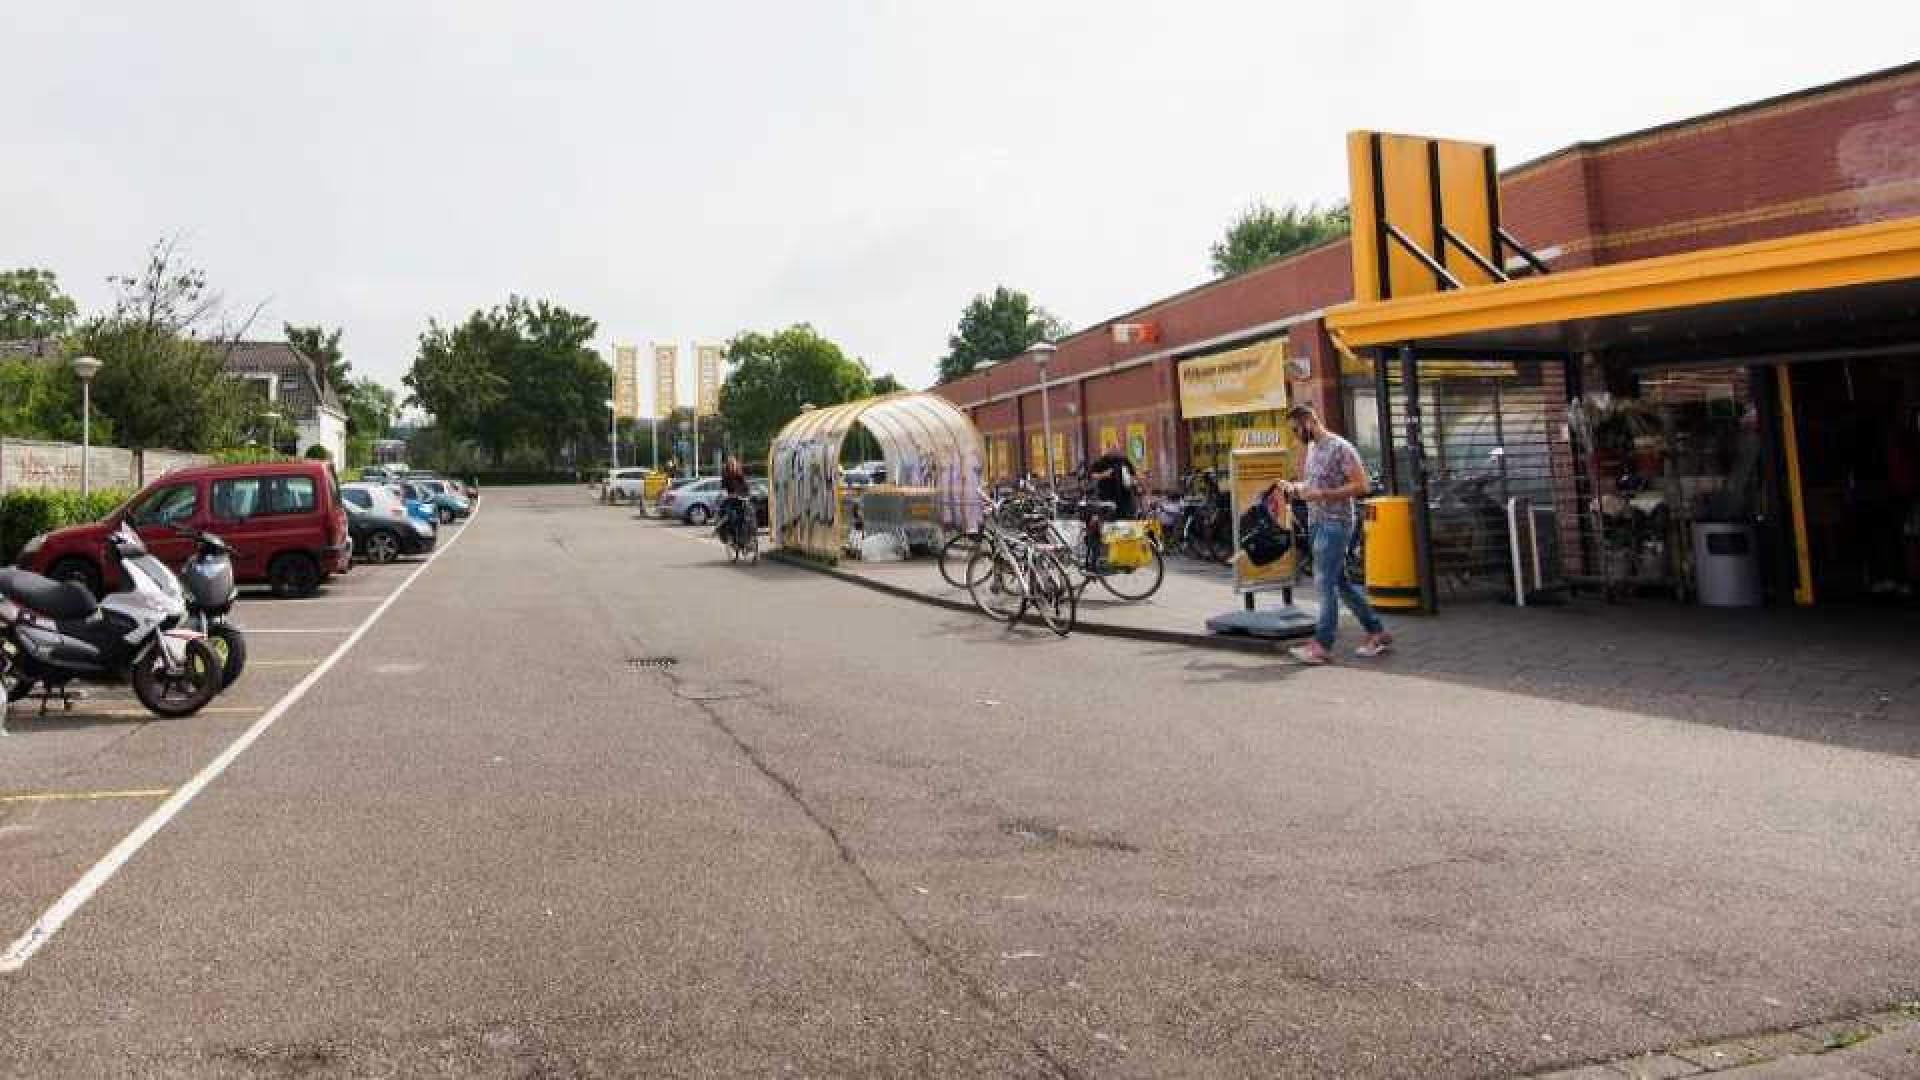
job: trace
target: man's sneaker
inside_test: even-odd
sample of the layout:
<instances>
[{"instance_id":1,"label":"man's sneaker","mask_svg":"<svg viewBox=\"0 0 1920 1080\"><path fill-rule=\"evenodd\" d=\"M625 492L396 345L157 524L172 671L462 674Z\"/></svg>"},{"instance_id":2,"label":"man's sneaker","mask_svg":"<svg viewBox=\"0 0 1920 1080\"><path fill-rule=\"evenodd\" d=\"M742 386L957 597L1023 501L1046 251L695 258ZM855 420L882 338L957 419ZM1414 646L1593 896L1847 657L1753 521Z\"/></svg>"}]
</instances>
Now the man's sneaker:
<instances>
[{"instance_id":1,"label":"man's sneaker","mask_svg":"<svg viewBox=\"0 0 1920 1080\"><path fill-rule=\"evenodd\" d=\"M1314 666L1323 665L1329 663L1331 658L1327 650L1316 641L1309 641L1307 643L1289 648L1287 653L1297 662L1305 665Z\"/></svg>"},{"instance_id":2,"label":"man's sneaker","mask_svg":"<svg viewBox=\"0 0 1920 1080\"><path fill-rule=\"evenodd\" d=\"M1357 657L1368 659L1379 657L1391 649L1393 640L1390 634L1382 633L1370 635L1354 652Z\"/></svg>"}]
</instances>

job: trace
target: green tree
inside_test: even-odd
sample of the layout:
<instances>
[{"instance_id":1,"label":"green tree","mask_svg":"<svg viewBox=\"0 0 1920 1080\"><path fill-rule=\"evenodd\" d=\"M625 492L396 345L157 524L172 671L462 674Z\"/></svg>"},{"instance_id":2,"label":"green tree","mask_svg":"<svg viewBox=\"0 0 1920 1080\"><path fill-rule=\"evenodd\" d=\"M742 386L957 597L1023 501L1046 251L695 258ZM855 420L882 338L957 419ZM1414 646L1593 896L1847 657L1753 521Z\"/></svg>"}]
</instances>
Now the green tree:
<instances>
[{"instance_id":1,"label":"green tree","mask_svg":"<svg viewBox=\"0 0 1920 1080\"><path fill-rule=\"evenodd\" d=\"M68 344L71 351L97 357L104 363L94 381L93 400L99 412L111 419L121 444L131 447L207 451L237 444L250 412L246 388L224 374L225 350L211 326L219 311L219 297L208 290L202 271L183 264L174 241L162 240L151 249L146 266L138 276L110 278L120 291L111 314L87 321Z\"/></svg>"},{"instance_id":2,"label":"green tree","mask_svg":"<svg viewBox=\"0 0 1920 1080\"><path fill-rule=\"evenodd\" d=\"M337 395L344 396L351 380L351 364L344 359L341 343L343 331L338 328L328 331L320 325L302 326L283 324L283 332L288 343L312 361L321 376Z\"/></svg>"},{"instance_id":3,"label":"green tree","mask_svg":"<svg viewBox=\"0 0 1920 1080\"><path fill-rule=\"evenodd\" d=\"M772 437L806 405L825 406L858 399L869 393L869 376L866 368L808 325L798 324L775 333L745 332L730 341L727 354L732 369L720 392L720 410L733 451L744 460L764 459Z\"/></svg>"},{"instance_id":4,"label":"green tree","mask_svg":"<svg viewBox=\"0 0 1920 1080\"><path fill-rule=\"evenodd\" d=\"M0 435L22 438L78 442L81 436L80 389L64 357L0 357ZM115 436L111 419L101 415L96 407L90 436L97 445L112 445Z\"/></svg>"},{"instance_id":5,"label":"green tree","mask_svg":"<svg viewBox=\"0 0 1920 1080\"><path fill-rule=\"evenodd\" d=\"M949 352L939 363L939 381L945 382L965 376L979 363L996 363L1018 355L1037 342L1055 339L1067 333L1068 325L1037 305L1023 292L1000 285L990 294L977 295L964 310L955 333L949 337Z\"/></svg>"},{"instance_id":6,"label":"green tree","mask_svg":"<svg viewBox=\"0 0 1920 1080\"><path fill-rule=\"evenodd\" d=\"M514 295L505 306L475 312L459 325L448 329L435 322L421 335L419 352L405 380L411 401L430 412L445 435L454 440L471 440L486 449L496 463L504 462L515 449L536 449L549 464L558 461L564 448L605 436L606 402L612 387L612 369L586 344L598 330L595 321L544 301L529 301Z\"/></svg>"},{"instance_id":7,"label":"green tree","mask_svg":"<svg viewBox=\"0 0 1920 1080\"><path fill-rule=\"evenodd\" d=\"M76 304L60 290L54 273L45 269L23 268L19 270L0 272L0 340L39 340L60 337L70 329L77 312Z\"/></svg>"},{"instance_id":8,"label":"green tree","mask_svg":"<svg viewBox=\"0 0 1920 1080\"><path fill-rule=\"evenodd\" d=\"M1277 212L1261 200L1248 206L1229 226L1223 238L1211 247L1211 268L1222 278L1242 274L1274 259L1313 247L1345 235L1350 231L1350 210L1344 202L1323 208L1313 202L1303 207L1291 203Z\"/></svg>"},{"instance_id":9,"label":"green tree","mask_svg":"<svg viewBox=\"0 0 1920 1080\"><path fill-rule=\"evenodd\" d=\"M875 396L899 392L908 389L893 374L887 373L874 378L869 388L869 393Z\"/></svg>"},{"instance_id":10,"label":"green tree","mask_svg":"<svg viewBox=\"0 0 1920 1080\"><path fill-rule=\"evenodd\" d=\"M338 392L347 415L347 428L350 436L367 439L379 439L387 436L399 412L398 398L394 392L370 377L362 377L343 385Z\"/></svg>"}]
</instances>

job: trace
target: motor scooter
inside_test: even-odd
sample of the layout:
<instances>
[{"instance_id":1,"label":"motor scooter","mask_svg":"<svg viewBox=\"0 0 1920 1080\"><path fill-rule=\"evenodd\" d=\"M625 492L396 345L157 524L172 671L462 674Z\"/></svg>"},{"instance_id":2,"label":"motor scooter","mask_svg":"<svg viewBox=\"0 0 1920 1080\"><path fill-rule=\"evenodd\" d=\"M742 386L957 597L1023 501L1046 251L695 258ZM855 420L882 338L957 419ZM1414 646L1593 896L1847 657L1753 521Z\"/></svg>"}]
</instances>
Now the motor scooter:
<instances>
[{"instance_id":1,"label":"motor scooter","mask_svg":"<svg viewBox=\"0 0 1920 1080\"><path fill-rule=\"evenodd\" d=\"M222 689L220 660L201 633L186 625L187 610L179 580L162 562L150 555L137 534L124 524L109 537L107 551L126 587L98 602L83 585L49 579L23 570L0 570L0 680L9 703L21 700L40 687L42 713L55 698L71 709L74 696L68 688L73 681L116 683L129 680L140 703L158 716L179 717L194 714L211 701Z\"/></svg>"},{"instance_id":2,"label":"motor scooter","mask_svg":"<svg viewBox=\"0 0 1920 1080\"><path fill-rule=\"evenodd\" d=\"M233 550L216 534L179 527L178 534L196 541L196 553L182 568L179 577L184 590L188 616L187 625L206 636L209 644L222 661L223 674L222 689L232 686L244 670L247 658L247 644L243 629L229 618L238 594L232 564Z\"/></svg>"}]
</instances>

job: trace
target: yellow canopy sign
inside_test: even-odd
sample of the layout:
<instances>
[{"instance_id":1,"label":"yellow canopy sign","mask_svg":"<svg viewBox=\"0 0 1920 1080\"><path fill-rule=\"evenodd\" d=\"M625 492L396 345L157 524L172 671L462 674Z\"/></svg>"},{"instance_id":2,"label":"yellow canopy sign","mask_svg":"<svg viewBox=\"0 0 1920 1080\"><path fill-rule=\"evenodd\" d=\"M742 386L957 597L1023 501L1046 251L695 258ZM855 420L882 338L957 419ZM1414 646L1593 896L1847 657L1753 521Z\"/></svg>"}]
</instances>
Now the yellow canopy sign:
<instances>
[{"instance_id":1,"label":"yellow canopy sign","mask_svg":"<svg viewBox=\"0 0 1920 1080\"><path fill-rule=\"evenodd\" d=\"M1285 362L1288 338L1275 339L1221 353L1182 362L1178 367L1182 411L1188 419L1287 408L1288 390Z\"/></svg>"}]
</instances>

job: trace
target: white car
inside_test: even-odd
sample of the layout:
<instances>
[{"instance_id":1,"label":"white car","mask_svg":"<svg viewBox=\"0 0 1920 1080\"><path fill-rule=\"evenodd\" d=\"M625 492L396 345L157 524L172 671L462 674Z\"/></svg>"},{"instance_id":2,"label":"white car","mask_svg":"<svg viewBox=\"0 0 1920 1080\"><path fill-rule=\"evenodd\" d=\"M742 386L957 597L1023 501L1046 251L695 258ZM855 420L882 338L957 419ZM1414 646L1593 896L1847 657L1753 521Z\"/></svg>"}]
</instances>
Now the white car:
<instances>
[{"instance_id":1,"label":"white car","mask_svg":"<svg viewBox=\"0 0 1920 1080\"><path fill-rule=\"evenodd\" d=\"M638 468L623 468L609 472L605 484L605 496L610 503L625 500L637 503L644 497L644 482L650 470Z\"/></svg>"}]
</instances>

